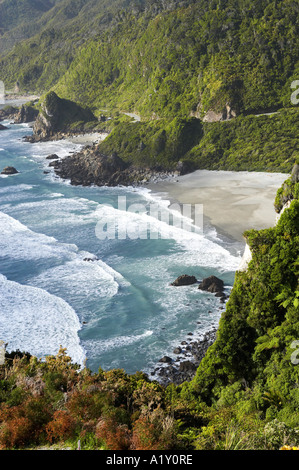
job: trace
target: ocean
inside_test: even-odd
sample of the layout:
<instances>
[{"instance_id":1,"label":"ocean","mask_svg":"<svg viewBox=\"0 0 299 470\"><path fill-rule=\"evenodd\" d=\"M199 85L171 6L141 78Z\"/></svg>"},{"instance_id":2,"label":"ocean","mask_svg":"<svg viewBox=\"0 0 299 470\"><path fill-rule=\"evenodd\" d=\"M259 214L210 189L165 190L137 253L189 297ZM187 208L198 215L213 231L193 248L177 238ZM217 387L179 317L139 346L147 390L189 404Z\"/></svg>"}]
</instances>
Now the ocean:
<instances>
[{"instance_id":1,"label":"ocean","mask_svg":"<svg viewBox=\"0 0 299 470\"><path fill-rule=\"evenodd\" d=\"M7 351L19 350L28 352L42 359L58 352L60 346L66 348L73 361L94 371L120 368L131 374L140 371L150 373L163 355L173 356L173 350L191 331L196 339L218 325L221 313L219 299L212 294L200 291L196 285L177 287L169 285L181 274L191 274L200 280L210 275L215 275L223 279L228 294L233 284L235 272L239 264L242 253L238 253L234 241L222 238L213 227L207 225L202 233L190 232L184 237L184 228L174 228L165 237L140 237L140 223L150 220L157 233L167 232L164 221L156 219L150 214L137 214L119 207L120 198L129 207L157 205L165 212L169 210L167 201L160 199L145 188L128 188L88 187L74 186L56 176L46 157L54 152L61 158L82 148L82 144L77 144L67 140L31 144L22 139L33 132L27 124L15 125L5 121L9 129L0 132L0 173L5 166L14 166L20 173L10 176L0 175L0 339L7 343ZM130 229L125 236L103 237L103 224L113 230L115 222Z\"/></svg>"}]
</instances>

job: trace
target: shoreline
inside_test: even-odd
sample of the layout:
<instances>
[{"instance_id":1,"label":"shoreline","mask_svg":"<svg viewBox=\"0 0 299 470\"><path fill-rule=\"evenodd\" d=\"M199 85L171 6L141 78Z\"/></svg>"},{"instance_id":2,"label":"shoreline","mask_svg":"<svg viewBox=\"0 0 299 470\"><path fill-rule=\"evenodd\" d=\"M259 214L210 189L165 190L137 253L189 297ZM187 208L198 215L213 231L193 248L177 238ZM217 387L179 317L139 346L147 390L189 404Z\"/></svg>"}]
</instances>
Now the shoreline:
<instances>
[{"instance_id":1,"label":"shoreline","mask_svg":"<svg viewBox=\"0 0 299 470\"><path fill-rule=\"evenodd\" d=\"M188 204L203 204L204 223L203 230L214 228L219 236L227 237L230 243L241 250L246 245L242 234L246 230L267 228L275 224L276 216L274 208L274 201L277 191L288 177L288 174L276 173L238 172L224 171L198 170L192 173L184 175L170 175L137 185L150 191L154 197L156 196L171 203ZM218 328L211 326L211 330L200 336L194 331L172 351L165 351L165 354L175 354L176 358L165 357L165 362L158 358L153 371L148 375L151 380L155 380L164 385L171 383L178 385L193 378L199 364L205 355L207 350L215 340ZM62 139L85 146L96 143L95 138L105 138L105 133L95 133L91 133L63 136ZM225 302L219 305L218 310L225 310Z\"/></svg>"},{"instance_id":2,"label":"shoreline","mask_svg":"<svg viewBox=\"0 0 299 470\"><path fill-rule=\"evenodd\" d=\"M274 208L274 202L277 191L290 175L282 173L242 172L225 171L197 170L195 172L166 180L156 182L145 185L153 194L165 200L181 204L203 204L204 225L203 230L207 230L207 226L216 228L218 234L240 243L245 243L243 234L246 230L255 229L259 230L268 228L275 225L277 215Z\"/></svg>"},{"instance_id":3,"label":"shoreline","mask_svg":"<svg viewBox=\"0 0 299 470\"><path fill-rule=\"evenodd\" d=\"M274 208L274 201L277 191L288 177L288 174L276 173L235 172L223 171L198 170L187 175L171 177L144 185L153 195L173 203L184 204L203 204L203 232L207 232L213 227L216 231L218 236L225 239L231 243L236 252L244 250L246 244L243 234L245 230L254 229L258 230L268 228L275 225L277 215ZM186 381L192 380L201 361L204 357L208 349L216 340L218 327L210 327L212 328L199 338L194 331L171 352L171 357L167 356L157 361L156 367L151 373L152 379L165 386L171 383L178 385ZM224 311L230 294L219 306L218 310Z\"/></svg>"},{"instance_id":4,"label":"shoreline","mask_svg":"<svg viewBox=\"0 0 299 470\"><path fill-rule=\"evenodd\" d=\"M210 330L202 334L202 337L194 337L195 333L190 332L188 337L170 352L177 357L173 358L165 356L158 361L156 366L152 372L148 375L151 380L156 381L163 386L167 386L171 384L180 385L184 382L191 381L194 377L201 361L204 357L209 347L215 342L218 328L212 326Z\"/></svg>"},{"instance_id":5,"label":"shoreline","mask_svg":"<svg viewBox=\"0 0 299 470\"><path fill-rule=\"evenodd\" d=\"M12 101L27 100L28 102L31 101L37 100L41 97L39 95L31 94L25 94L11 93L7 93L5 96L5 101Z\"/></svg>"}]
</instances>

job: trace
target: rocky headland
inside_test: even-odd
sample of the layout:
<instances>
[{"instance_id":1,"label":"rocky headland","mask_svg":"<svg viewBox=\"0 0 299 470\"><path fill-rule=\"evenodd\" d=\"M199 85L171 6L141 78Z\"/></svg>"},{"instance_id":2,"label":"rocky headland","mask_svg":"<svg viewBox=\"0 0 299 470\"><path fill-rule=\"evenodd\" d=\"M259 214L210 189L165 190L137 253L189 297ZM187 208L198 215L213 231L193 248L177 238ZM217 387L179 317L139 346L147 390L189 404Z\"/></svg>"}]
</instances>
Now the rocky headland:
<instances>
[{"instance_id":1,"label":"rocky headland","mask_svg":"<svg viewBox=\"0 0 299 470\"><path fill-rule=\"evenodd\" d=\"M87 186L91 185L106 186L116 186L120 185L127 186L134 186L144 184L149 181L153 181L157 178L161 179L176 175L174 172L166 172L159 169L143 168L136 167L127 163L115 153L111 155L103 155L99 150L97 145L91 145L85 147L79 152L70 155L62 159L51 162L50 164L54 169L56 174L63 179L69 179L72 185L80 185Z\"/></svg>"},{"instance_id":2,"label":"rocky headland","mask_svg":"<svg viewBox=\"0 0 299 470\"><path fill-rule=\"evenodd\" d=\"M29 102L20 106L20 107L16 106L8 105L1 109L0 110L0 121L6 119L10 119L13 123L17 124L24 123L33 123L36 119L39 113L38 109L35 106L33 102L29 101Z\"/></svg>"}]
</instances>

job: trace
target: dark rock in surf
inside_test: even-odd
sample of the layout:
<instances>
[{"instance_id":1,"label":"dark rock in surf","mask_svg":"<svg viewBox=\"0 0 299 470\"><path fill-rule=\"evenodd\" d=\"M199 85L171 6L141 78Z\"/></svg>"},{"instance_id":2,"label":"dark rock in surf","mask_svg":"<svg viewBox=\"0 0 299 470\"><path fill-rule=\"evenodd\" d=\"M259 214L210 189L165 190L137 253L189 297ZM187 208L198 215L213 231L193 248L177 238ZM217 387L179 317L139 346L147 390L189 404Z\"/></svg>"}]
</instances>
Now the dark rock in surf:
<instances>
[{"instance_id":1,"label":"dark rock in surf","mask_svg":"<svg viewBox=\"0 0 299 470\"><path fill-rule=\"evenodd\" d=\"M13 167L7 166L9 167L5 167L1 173L3 175L12 175L20 173Z\"/></svg>"},{"instance_id":2,"label":"dark rock in surf","mask_svg":"<svg viewBox=\"0 0 299 470\"><path fill-rule=\"evenodd\" d=\"M49 167L54 167L56 169L60 168L59 167L59 162L56 160L54 160L49 163Z\"/></svg>"},{"instance_id":3,"label":"dark rock in surf","mask_svg":"<svg viewBox=\"0 0 299 470\"><path fill-rule=\"evenodd\" d=\"M162 384L167 386L170 382L179 385L186 381L190 381L194 378L198 365L204 357L208 348L215 342L217 329L212 329L212 330L204 334L203 338L194 341L184 348L186 350L181 350L181 354L186 355L185 359L178 359L178 364L174 363L167 355L158 362L164 362L163 366L156 369L152 375L156 375L158 376L157 380ZM180 343L186 345L186 340ZM168 358L168 360L164 360L164 358Z\"/></svg>"},{"instance_id":4,"label":"dark rock in surf","mask_svg":"<svg viewBox=\"0 0 299 470\"><path fill-rule=\"evenodd\" d=\"M212 293L223 293L224 288L224 284L223 281L215 276L210 276L210 277L203 279L198 288L205 291Z\"/></svg>"},{"instance_id":5,"label":"dark rock in surf","mask_svg":"<svg viewBox=\"0 0 299 470\"><path fill-rule=\"evenodd\" d=\"M168 356L163 356L159 361L159 362L166 363L171 363L172 361L172 359Z\"/></svg>"},{"instance_id":6,"label":"dark rock in surf","mask_svg":"<svg viewBox=\"0 0 299 470\"><path fill-rule=\"evenodd\" d=\"M45 158L48 160L55 160L59 159L58 155L54 154L52 154L48 156Z\"/></svg>"},{"instance_id":7,"label":"dark rock in surf","mask_svg":"<svg viewBox=\"0 0 299 470\"><path fill-rule=\"evenodd\" d=\"M184 274L184 275L179 276L171 285L174 286L178 286L191 285L196 283L197 281L196 277Z\"/></svg>"}]
</instances>

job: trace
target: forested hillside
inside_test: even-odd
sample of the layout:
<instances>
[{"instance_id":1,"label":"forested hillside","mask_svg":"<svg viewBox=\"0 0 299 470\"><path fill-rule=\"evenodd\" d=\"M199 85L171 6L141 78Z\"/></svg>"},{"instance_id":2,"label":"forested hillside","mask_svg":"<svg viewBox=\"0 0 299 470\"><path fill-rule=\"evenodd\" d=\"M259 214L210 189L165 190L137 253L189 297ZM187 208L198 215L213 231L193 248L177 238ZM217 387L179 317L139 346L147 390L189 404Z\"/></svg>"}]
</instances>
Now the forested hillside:
<instances>
[{"instance_id":1,"label":"forested hillside","mask_svg":"<svg viewBox=\"0 0 299 470\"><path fill-rule=\"evenodd\" d=\"M21 40L29 37L37 33L40 30L38 26L40 18L61 0L0 0L0 55L12 48L15 43Z\"/></svg>"},{"instance_id":2,"label":"forested hillside","mask_svg":"<svg viewBox=\"0 0 299 470\"><path fill-rule=\"evenodd\" d=\"M115 107L126 110L136 109L145 117L189 116L191 112L199 118L211 109L220 114L227 104L237 114L261 110L276 109L290 104L290 85L298 73L298 3L292 0L266 1L233 0L225 1L204 0L166 3L161 1L144 1L84 2L64 0L48 13L49 18L41 33L24 42L19 43L0 63L2 79L9 86L18 79L24 90L46 92L53 86L65 97L79 101L94 107Z\"/></svg>"},{"instance_id":3,"label":"forested hillside","mask_svg":"<svg viewBox=\"0 0 299 470\"><path fill-rule=\"evenodd\" d=\"M299 77L298 47L298 3L292 0L266 0L262 2L245 0L221 0L179 1L127 0L101 1L61 0L35 23L37 34L19 43L0 60L1 78L9 89L18 81L21 91L45 93L53 89L60 98L65 98L90 107L97 117L103 113L114 118L109 124L108 131L117 128L102 145L103 152L117 151L120 157L129 162L140 165L159 166L172 171L181 159L187 171L199 168L290 172L298 151L298 107L291 101L292 83ZM133 111L141 116L141 122L136 125L124 123L120 113ZM191 140L186 139L190 128L197 129ZM271 116L260 116L257 121L255 114L276 113Z\"/></svg>"}]
</instances>

